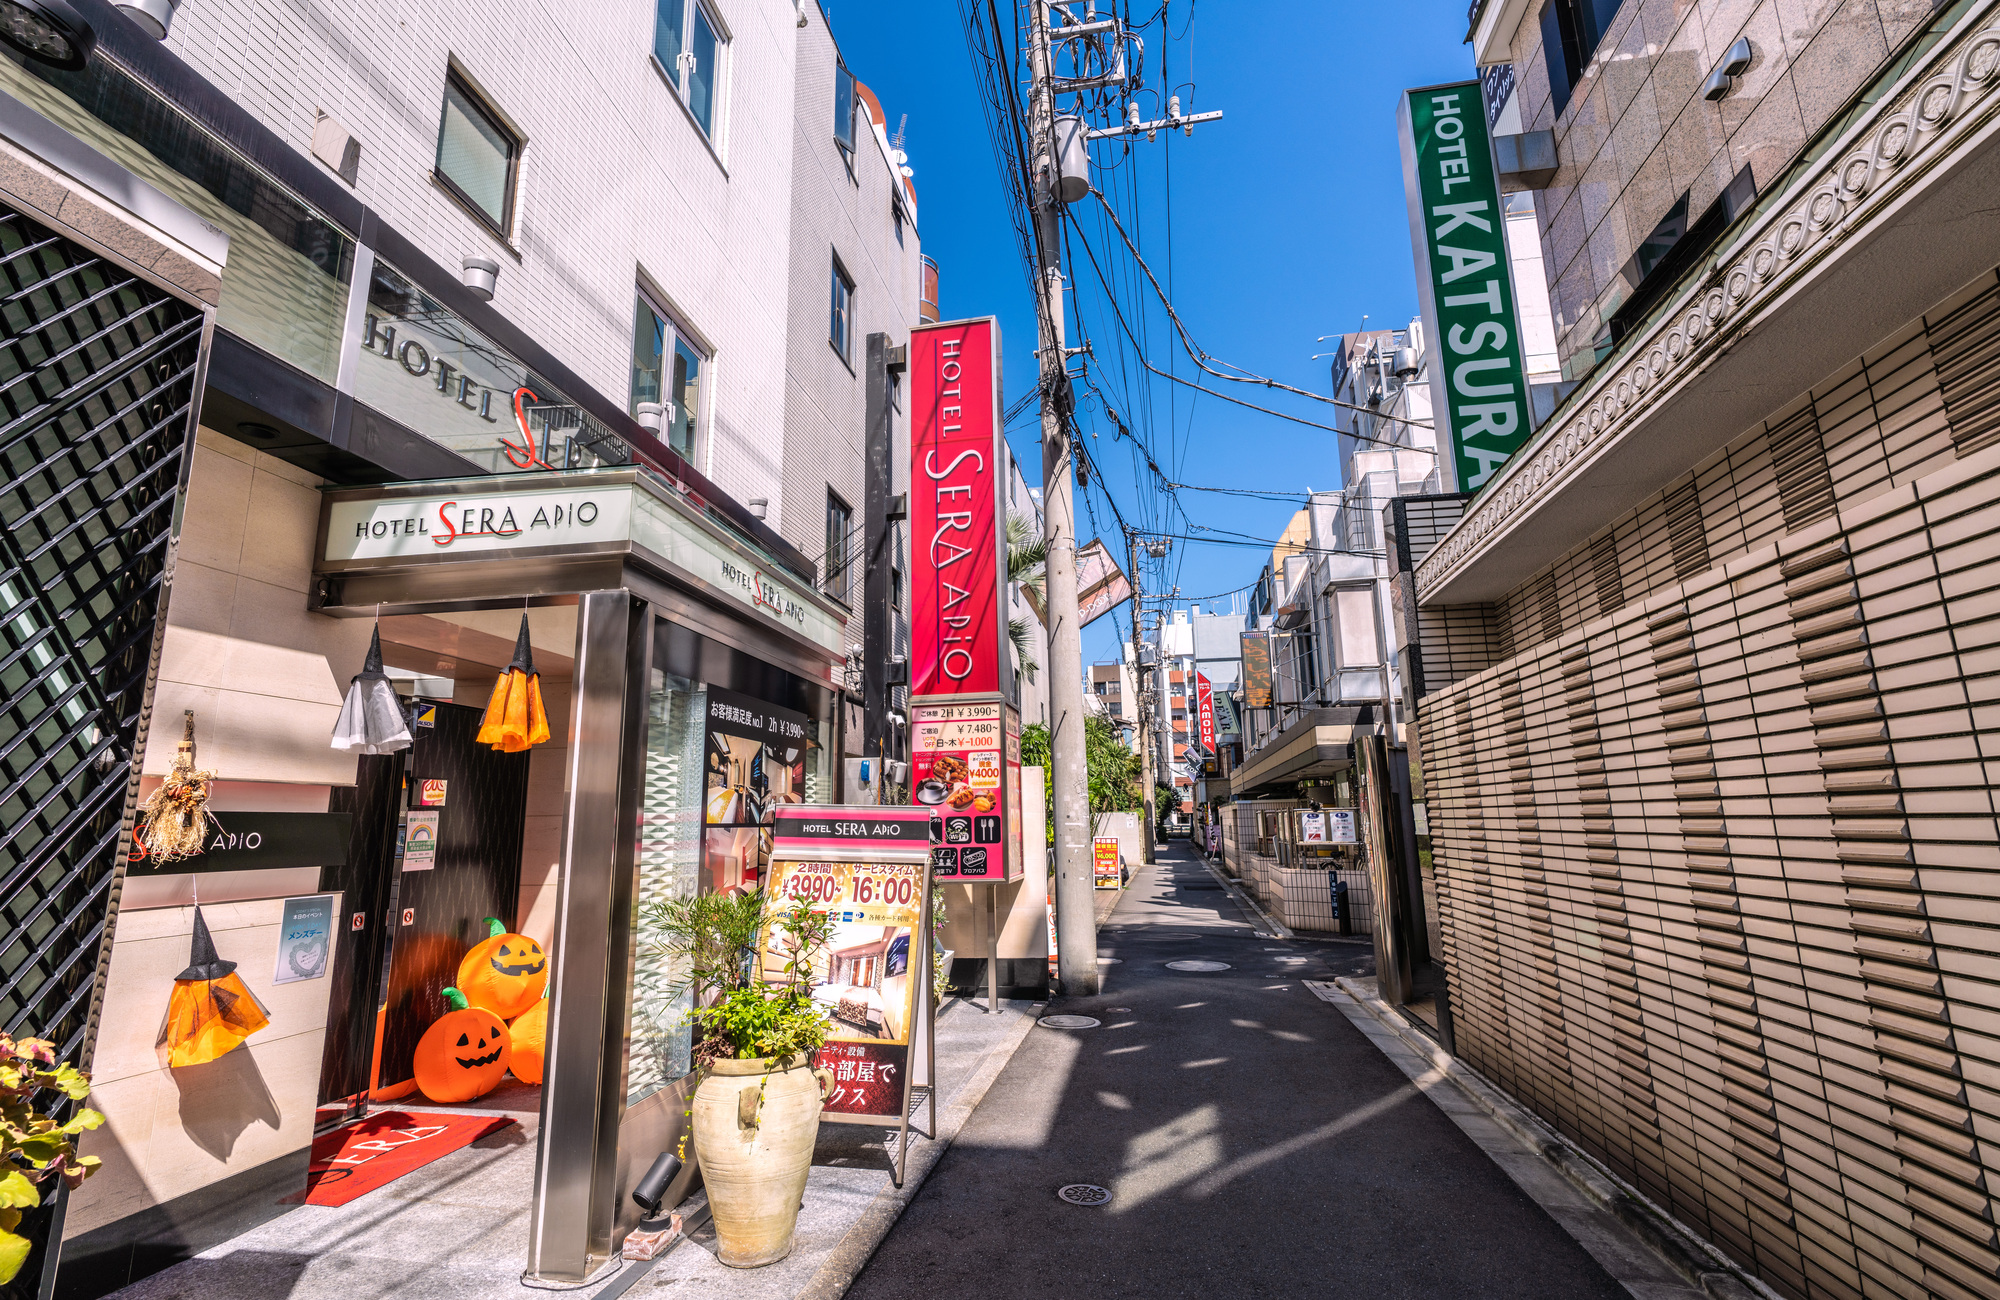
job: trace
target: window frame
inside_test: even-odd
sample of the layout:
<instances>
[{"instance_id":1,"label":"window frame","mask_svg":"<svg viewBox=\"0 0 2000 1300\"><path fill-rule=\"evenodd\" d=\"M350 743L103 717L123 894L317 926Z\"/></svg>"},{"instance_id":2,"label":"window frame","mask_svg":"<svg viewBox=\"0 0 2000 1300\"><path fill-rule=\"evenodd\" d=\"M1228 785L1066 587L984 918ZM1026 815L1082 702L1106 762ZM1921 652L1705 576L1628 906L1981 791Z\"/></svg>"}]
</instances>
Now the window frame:
<instances>
[{"instance_id":1,"label":"window frame","mask_svg":"<svg viewBox=\"0 0 2000 1300\"><path fill-rule=\"evenodd\" d=\"M719 133L726 63L733 40L731 32L709 0L654 0L654 41L647 57L675 94L682 108L706 140L714 147ZM714 59L710 77L707 122L703 122L690 97L691 75L682 60L693 54L694 20L698 17L705 22L715 45ZM671 64L659 57L659 13L669 4L682 8L678 37L681 47Z\"/></svg>"},{"instance_id":2,"label":"window frame","mask_svg":"<svg viewBox=\"0 0 2000 1300\"><path fill-rule=\"evenodd\" d=\"M855 552L850 543L854 527L854 508L829 484L826 490L825 530L826 536L826 550L822 557L821 589L823 594L852 609L852 568ZM837 567L832 563L837 546L841 563ZM835 528L836 513L844 525L836 532ZM836 574L839 586L835 590Z\"/></svg>"},{"instance_id":3,"label":"window frame","mask_svg":"<svg viewBox=\"0 0 2000 1300\"><path fill-rule=\"evenodd\" d=\"M491 101L453 64L449 64L440 103L440 120L433 160L433 178L456 202L505 242L510 240L516 214L520 161L526 143L524 138ZM444 170L442 158L446 117L450 104L449 96L453 88L493 128L509 142L501 219L499 223Z\"/></svg>"},{"instance_id":4,"label":"window frame","mask_svg":"<svg viewBox=\"0 0 2000 1300\"><path fill-rule=\"evenodd\" d=\"M857 91L858 81L844 63L836 59L834 90L835 128L834 137L837 147L851 158L857 147L858 133L856 126L859 99ZM842 90L845 84L846 116L846 136L840 132Z\"/></svg>"},{"instance_id":5,"label":"window frame","mask_svg":"<svg viewBox=\"0 0 2000 1300\"><path fill-rule=\"evenodd\" d=\"M836 354L852 371L855 324L854 306L856 293L856 284L835 248L831 253L831 266L829 342Z\"/></svg>"},{"instance_id":6,"label":"window frame","mask_svg":"<svg viewBox=\"0 0 2000 1300\"><path fill-rule=\"evenodd\" d=\"M628 413L635 416L639 399L636 390L637 371L636 340L637 313L641 307L651 312L658 324L664 327L660 380L663 417L660 441L691 465L699 465L696 456L700 448L708 387L707 380L714 354L690 331L684 327L675 313L662 306L657 297L642 284L635 285L633 383L628 393ZM670 405L678 412L681 404L677 399L670 403L664 400L668 394L675 351L684 344L694 355L702 370L697 379L697 396L689 433L689 447L684 451L674 445L671 423L665 419L664 408Z\"/></svg>"}]
</instances>

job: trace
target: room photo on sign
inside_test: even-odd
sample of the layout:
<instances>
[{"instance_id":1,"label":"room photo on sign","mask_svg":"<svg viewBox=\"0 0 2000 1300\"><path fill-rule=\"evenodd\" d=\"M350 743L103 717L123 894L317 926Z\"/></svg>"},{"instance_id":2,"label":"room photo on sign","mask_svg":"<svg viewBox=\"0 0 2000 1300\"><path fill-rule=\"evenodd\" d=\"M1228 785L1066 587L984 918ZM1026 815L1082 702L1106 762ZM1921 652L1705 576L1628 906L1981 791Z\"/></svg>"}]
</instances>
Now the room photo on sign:
<instances>
[{"instance_id":1,"label":"room photo on sign","mask_svg":"<svg viewBox=\"0 0 2000 1300\"><path fill-rule=\"evenodd\" d=\"M806 763L811 727L807 716L750 697L711 687L707 693L705 757L703 892L747 892L761 884L770 846L770 828L776 807L805 802Z\"/></svg>"}]
</instances>

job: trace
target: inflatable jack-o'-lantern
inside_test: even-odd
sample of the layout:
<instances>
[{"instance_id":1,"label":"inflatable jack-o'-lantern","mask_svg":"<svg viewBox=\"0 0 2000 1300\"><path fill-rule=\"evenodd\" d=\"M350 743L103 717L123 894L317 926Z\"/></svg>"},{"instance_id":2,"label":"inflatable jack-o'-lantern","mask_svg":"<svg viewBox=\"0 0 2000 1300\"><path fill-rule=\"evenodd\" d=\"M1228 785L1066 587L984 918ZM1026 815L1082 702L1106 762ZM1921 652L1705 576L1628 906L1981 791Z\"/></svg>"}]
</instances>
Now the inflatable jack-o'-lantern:
<instances>
[{"instance_id":1,"label":"inflatable jack-o'-lantern","mask_svg":"<svg viewBox=\"0 0 2000 1300\"><path fill-rule=\"evenodd\" d=\"M539 1085L543 1082L548 1001L538 1001L509 1025L512 1050L510 1067L516 1078L526 1083Z\"/></svg>"},{"instance_id":2,"label":"inflatable jack-o'-lantern","mask_svg":"<svg viewBox=\"0 0 2000 1300\"><path fill-rule=\"evenodd\" d=\"M511 1055L511 1037L507 1026L491 1011L470 1005L465 995L456 988L446 988L441 991L450 1008L424 1033L414 1052L414 1074L419 1088L431 1101L448 1104L469 1101L491 1092L506 1075Z\"/></svg>"},{"instance_id":3,"label":"inflatable jack-o'-lantern","mask_svg":"<svg viewBox=\"0 0 2000 1300\"><path fill-rule=\"evenodd\" d=\"M528 936L508 932L498 919L488 917L489 937L473 947L462 961L457 974L457 986L474 1006L486 1009L507 1021L522 1015L542 997L548 978L548 957L537 941Z\"/></svg>"}]
</instances>

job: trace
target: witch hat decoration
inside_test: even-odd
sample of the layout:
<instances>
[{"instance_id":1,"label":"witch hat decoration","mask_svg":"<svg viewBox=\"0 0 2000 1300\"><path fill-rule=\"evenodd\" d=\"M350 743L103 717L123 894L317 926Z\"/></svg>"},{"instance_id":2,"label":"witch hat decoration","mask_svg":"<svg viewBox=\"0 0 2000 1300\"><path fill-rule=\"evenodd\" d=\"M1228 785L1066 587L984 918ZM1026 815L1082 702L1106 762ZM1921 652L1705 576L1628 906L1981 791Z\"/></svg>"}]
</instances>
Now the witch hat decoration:
<instances>
[{"instance_id":1,"label":"witch hat decoration","mask_svg":"<svg viewBox=\"0 0 2000 1300\"><path fill-rule=\"evenodd\" d=\"M221 959L199 906L195 908L190 964L175 978L166 1021L158 1043L168 1049L168 1064L175 1068L204 1064L220 1058L270 1022L267 1013L236 972L236 963Z\"/></svg>"},{"instance_id":2,"label":"witch hat decoration","mask_svg":"<svg viewBox=\"0 0 2000 1300\"><path fill-rule=\"evenodd\" d=\"M234 971L237 964L220 958L201 910L198 905L195 910L190 965L175 977L178 981L206 980L211 981L221 979Z\"/></svg>"},{"instance_id":3,"label":"witch hat decoration","mask_svg":"<svg viewBox=\"0 0 2000 1300\"><path fill-rule=\"evenodd\" d=\"M402 706L384 670L378 623L371 637L371 644L362 671L353 678L330 742L333 749L368 754L388 754L410 747L414 742Z\"/></svg>"},{"instance_id":4,"label":"witch hat decoration","mask_svg":"<svg viewBox=\"0 0 2000 1300\"><path fill-rule=\"evenodd\" d=\"M476 740L504 753L517 753L550 739L550 733L533 658L528 618L524 610L513 657L498 677Z\"/></svg>"}]
</instances>

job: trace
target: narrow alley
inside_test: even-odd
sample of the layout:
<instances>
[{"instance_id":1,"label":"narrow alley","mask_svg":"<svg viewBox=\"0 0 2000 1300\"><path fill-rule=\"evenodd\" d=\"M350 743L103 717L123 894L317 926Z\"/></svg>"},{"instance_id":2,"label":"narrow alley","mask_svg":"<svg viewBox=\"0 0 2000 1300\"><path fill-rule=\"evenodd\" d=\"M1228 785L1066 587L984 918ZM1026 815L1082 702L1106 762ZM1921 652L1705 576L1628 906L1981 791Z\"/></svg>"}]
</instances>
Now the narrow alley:
<instances>
[{"instance_id":1,"label":"narrow alley","mask_svg":"<svg viewBox=\"0 0 2000 1300\"><path fill-rule=\"evenodd\" d=\"M1367 940L1267 939L1183 842L1171 842L1136 878L1100 933L1105 992L1094 999L1056 999L1046 1013L1096 1018L1098 1028L1033 1030L848 1294L856 1300L893 1300L940 1295L1613 1297L1626 1291L1335 1008L1314 997L1303 981L1368 974L1373 960ZM1109 1189L1109 1204L1086 1208L1059 1200L1058 1189L1079 1182ZM1223 964L1218 970L1173 969L1195 961Z\"/></svg>"}]
</instances>

